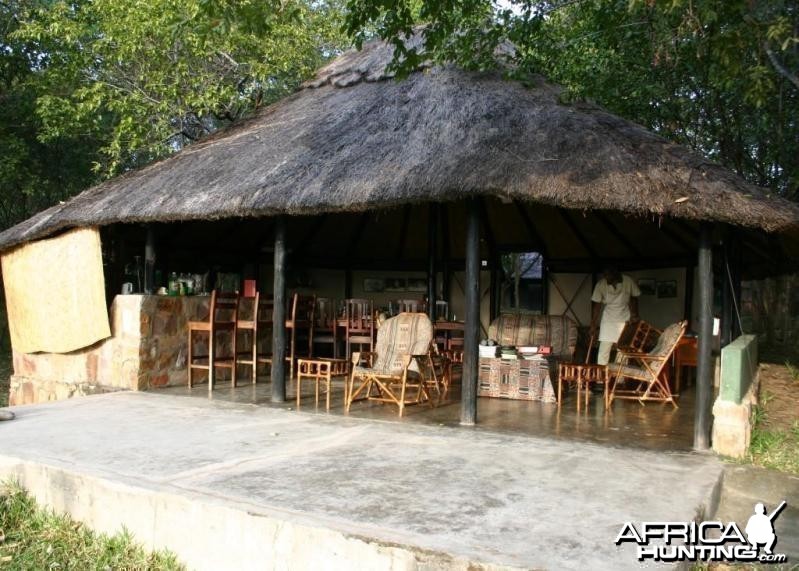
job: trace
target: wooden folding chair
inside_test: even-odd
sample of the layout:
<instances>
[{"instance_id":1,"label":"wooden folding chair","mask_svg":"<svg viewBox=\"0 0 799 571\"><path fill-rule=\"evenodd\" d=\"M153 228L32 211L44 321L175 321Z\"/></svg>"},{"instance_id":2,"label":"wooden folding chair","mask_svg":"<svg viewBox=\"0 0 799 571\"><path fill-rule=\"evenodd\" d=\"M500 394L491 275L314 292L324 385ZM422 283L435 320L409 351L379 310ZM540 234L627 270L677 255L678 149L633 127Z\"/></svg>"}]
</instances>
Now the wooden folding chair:
<instances>
[{"instance_id":1,"label":"wooden folding chair","mask_svg":"<svg viewBox=\"0 0 799 571\"><path fill-rule=\"evenodd\" d=\"M617 362L608 365L609 372L614 381L610 396L610 405L615 398L637 400L643 405L645 401L670 402L677 409L677 404L671 391L666 373L666 367L674 351L685 332L687 325L687 321L682 321L671 325L662 332L654 348L647 353L641 352L626 352L622 350L618 352ZM632 386L628 388L622 388L622 382Z\"/></svg>"},{"instance_id":2,"label":"wooden folding chair","mask_svg":"<svg viewBox=\"0 0 799 571\"><path fill-rule=\"evenodd\" d=\"M437 378L430 376L430 372L436 370L430 354L433 338L433 327L427 315L422 313L404 313L385 321L378 330L376 350L373 354L354 352L352 356L352 373L347 387L346 408L348 412L353 401L365 399L397 405L401 417L407 405L428 402L431 406L435 405L430 396L430 389L433 385L440 394Z\"/></svg>"},{"instance_id":3,"label":"wooden folding chair","mask_svg":"<svg viewBox=\"0 0 799 571\"><path fill-rule=\"evenodd\" d=\"M237 347L236 342L236 333L239 293L224 293L214 290L211 295L208 320L187 322L188 338L188 386L193 387L193 373L195 369L203 369L208 371L209 393L214 387L216 368L226 368L231 369L232 382L234 387L236 382ZM216 350L217 334L221 332L230 332L232 339L232 351L230 357L218 357ZM208 334L208 354L203 356L195 355L193 346L196 334Z\"/></svg>"}]
</instances>

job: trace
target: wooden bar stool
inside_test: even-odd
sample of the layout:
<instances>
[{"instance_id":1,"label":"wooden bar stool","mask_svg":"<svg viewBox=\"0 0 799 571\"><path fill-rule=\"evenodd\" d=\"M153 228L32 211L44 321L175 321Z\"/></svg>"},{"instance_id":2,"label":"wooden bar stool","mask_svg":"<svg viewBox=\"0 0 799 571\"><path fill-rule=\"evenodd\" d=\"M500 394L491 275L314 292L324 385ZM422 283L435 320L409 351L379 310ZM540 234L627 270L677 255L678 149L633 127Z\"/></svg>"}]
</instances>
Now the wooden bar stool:
<instances>
[{"instance_id":1,"label":"wooden bar stool","mask_svg":"<svg viewBox=\"0 0 799 571\"><path fill-rule=\"evenodd\" d=\"M247 351L243 352L237 356L237 365L251 366L252 385L257 383L257 376L258 350L257 345L260 302L260 293L256 290L253 297L239 297L239 303L237 325L237 332L249 332L250 336L250 346ZM252 301L252 307L250 311L242 311L242 301ZM248 319L241 319L242 315L250 317ZM234 387L236 386L234 374Z\"/></svg>"},{"instance_id":2,"label":"wooden bar stool","mask_svg":"<svg viewBox=\"0 0 799 571\"><path fill-rule=\"evenodd\" d=\"M202 321L191 321L187 322L188 336L188 386L193 387L193 378L192 374L195 369L204 369L208 371L209 392L213 390L215 377L215 369L218 367L231 369L233 387L236 382L236 360L237 356L236 343L236 331L239 293L224 293L214 290L211 295L208 320ZM216 353L217 334L221 332L230 332L232 337L232 348L231 357L219 358ZM196 356L193 352L193 345L195 338L195 334L208 334L208 354L204 356Z\"/></svg>"}]
</instances>

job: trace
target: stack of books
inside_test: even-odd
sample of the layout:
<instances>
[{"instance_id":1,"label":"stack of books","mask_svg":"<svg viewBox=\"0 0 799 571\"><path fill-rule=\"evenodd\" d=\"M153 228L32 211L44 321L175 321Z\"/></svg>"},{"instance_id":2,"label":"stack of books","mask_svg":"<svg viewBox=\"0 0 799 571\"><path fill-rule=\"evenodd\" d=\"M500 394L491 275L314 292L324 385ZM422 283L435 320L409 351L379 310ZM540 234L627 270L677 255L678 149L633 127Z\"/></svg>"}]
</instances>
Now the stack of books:
<instances>
[{"instance_id":1,"label":"stack of books","mask_svg":"<svg viewBox=\"0 0 799 571\"><path fill-rule=\"evenodd\" d=\"M516 348L511 346L503 346L500 351L500 358L504 360L514 360L518 359L518 354Z\"/></svg>"}]
</instances>

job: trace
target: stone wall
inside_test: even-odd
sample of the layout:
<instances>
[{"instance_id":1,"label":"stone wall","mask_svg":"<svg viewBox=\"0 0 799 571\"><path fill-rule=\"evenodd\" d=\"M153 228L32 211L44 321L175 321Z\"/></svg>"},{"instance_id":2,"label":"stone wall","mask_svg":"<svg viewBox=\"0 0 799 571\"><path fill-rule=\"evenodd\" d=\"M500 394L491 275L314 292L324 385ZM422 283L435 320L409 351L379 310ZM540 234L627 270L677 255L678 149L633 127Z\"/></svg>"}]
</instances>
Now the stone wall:
<instances>
[{"instance_id":1,"label":"stone wall","mask_svg":"<svg viewBox=\"0 0 799 571\"><path fill-rule=\"evenodd\" d=\"M11 378L10 404L17 405L49 401L118 390L144 390L162 386L187 384L187 341L186 324L189 320L207 318L209 297L177 297L134 295L119 295L114 299L110 313L112 336L89 347L65 354L44 353L24 354L13 351L14 373ZM207 352L207 341L199 341L194 348L199 355Z\"/></svg>"}]
</instances>

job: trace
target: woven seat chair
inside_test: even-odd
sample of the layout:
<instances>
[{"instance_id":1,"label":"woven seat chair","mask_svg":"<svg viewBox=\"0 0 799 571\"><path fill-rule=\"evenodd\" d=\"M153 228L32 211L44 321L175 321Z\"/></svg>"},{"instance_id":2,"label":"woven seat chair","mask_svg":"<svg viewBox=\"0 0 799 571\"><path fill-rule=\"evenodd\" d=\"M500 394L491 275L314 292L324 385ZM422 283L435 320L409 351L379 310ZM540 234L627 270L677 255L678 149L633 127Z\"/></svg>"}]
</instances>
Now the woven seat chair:
<instances>
[{"instance_id":1,"label":"woven seat chair","mask_svg":"<svg viewBox=\"0 0 799 571\"><path fill-rule=\"evenodd\" d=\"M617 361L608 365L609 374L614 380L609 399L610 403L616 398L637 400L643 405L645 401L670 402L677 409L677 404L671 391L665 369L677 345L684 334L687 326L687 321L682 321L671 325L664 330L658 339L654 348L649 353L618 351ZM621 388L622 382L633 387Z\"/></svg>"},{"instance_id":2,"label":"woven seat chair","mask_svg":"<svg viewBox=\"0 0 799 571\"><path fill-rule=\"evenodd\" d=\"M439 381L436 375L436 367L431 356L433 336L433 326L427 315L422 313L403 313L385 321L378 330L375 353L354 352L352 356L352 370L347 390L346 407L347 412L354 401L365 399L397 405L401 417L406 405L427 402L435 406L430 394L431 388L440 394Z\"/></svg>"}]
</instances>

